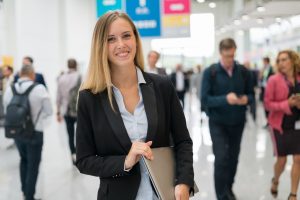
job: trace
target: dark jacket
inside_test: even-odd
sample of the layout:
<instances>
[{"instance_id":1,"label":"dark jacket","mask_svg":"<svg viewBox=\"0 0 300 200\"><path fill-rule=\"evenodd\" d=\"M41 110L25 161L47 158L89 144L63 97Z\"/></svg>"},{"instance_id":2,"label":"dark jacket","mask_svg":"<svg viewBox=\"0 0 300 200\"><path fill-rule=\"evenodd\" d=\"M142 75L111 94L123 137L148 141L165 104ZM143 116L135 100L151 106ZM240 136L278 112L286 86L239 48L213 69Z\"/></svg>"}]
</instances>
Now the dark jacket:
<instances>
[{"instance_id":1,"label":"dark jacket","mask_svg":"<svg viewBox=\"0 0 300 200\"><path fill-rule=\"evenodd\" d=\"M233 105L229 105L225 96L232 91L238 95L247 95L249 104L253 101L254 95L253 84L251 80L251 75L249 71L243 66L239 64L235 63L234 65L232 77L229 76L220 63L212 65L204 71L202 82L201 98L201 102L208 108L209 116L210 120L226 125L234 125L245 122L245 116L246 106ZM213 65L214 72L211 71Z\"/></svg>"},{"instance_id":2,"label":"dark jacket","mask_svg":"<svg viewBox=\"0 0 300 200\"><path fill-rule=\"evenodd\" d=\"M100 93L94 94L88 90L84 90L79 93L78 110L78 115L76 139L77 149L77 160L76 164L81 173L90 175L100 177L100 188L98 192L98 200L135 200L138 190L141 178L139 164L135 165L129 172L124 172L124 166L125 158L131 147L131 142L118 109L115 99L113 97L113 102L116 112L113 111L109 103L107 92L106 90ZM193 170L192 141L188 132L183 111L174 89L168 78L153 74L143 73L146 83L140 85L142 93L146 114L148 121L148 131L146 141L153 141L151 148L171 146L170 137L174 142L177 166L176 173L176 184L184 183L192 187L194 175Z\"/></svg>"},{"instance_id":3,"label":"dark jacket","mask_svg":"<svg viewBox=\"0 0 300 200\"><path fill-rule=\"evenodd\" d=\"M185 74L183 72L184 76L184 92L188 91L189 89L189 81ZM171 73L170 78L172 83L176 90L176 80L177 82L176 77L176 72L172 72L174 73Z\"/></svg>"},{"instance_id":4,"label":"dark jacket","mask_svg":"<svg viewBox=\"0 0 300 200\"><path fill-rule=\"evenodd\" d=\"M47 88L47 86L44 80L44 79L43 75L39 73L35 73L35 82L43 85ZM16 83L17 82L19 78L19 74L17 73L14 78L14 83Z\"/></svg>"}]
</instances>

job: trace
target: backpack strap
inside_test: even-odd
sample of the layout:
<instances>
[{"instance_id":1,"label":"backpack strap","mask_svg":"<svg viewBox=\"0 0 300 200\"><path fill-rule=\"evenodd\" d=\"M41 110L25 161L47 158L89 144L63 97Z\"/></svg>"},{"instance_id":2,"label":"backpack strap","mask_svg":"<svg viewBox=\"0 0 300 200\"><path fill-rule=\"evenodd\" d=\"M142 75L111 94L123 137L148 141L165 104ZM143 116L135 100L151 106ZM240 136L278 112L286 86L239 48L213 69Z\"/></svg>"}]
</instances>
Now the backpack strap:
<instances>
[{"instance_id":1,"label":"backpack strap","mask_svg":"<svg viewBox=\"0 0 300 200\"><path fill-rule=\"evenodd\" d=\"M14 84L12 84L11 87L13 94L14 95L18 95L20 93L17 92Z\"/></svg>"},{"instance_id":2,"label":"backpack strap","mask_svg":"<svg viewBox=\"0 0 300 200\"><path fill-rule=\"evenodd\" d=\"M28 89L22 94L28 96L29 94L36 85L39 85L37 83L34 83L28 87Z\"/></svg>"}]
</instances>

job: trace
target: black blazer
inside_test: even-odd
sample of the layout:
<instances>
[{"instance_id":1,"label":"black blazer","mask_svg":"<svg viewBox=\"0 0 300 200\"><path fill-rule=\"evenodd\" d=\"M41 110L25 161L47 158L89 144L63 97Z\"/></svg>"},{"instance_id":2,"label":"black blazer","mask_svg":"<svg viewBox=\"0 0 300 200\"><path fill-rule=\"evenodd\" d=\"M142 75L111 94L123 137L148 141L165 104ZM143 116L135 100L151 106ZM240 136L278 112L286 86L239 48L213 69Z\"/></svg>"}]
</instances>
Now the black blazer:
<instances>
[{"instance_id":1,"label":"black blazer","mask_svg":"<svg viewBox=\"0 0 300 200\"><path fill-rule=\"evenodd\" d=\"M77 131L76 136L77 160L76 164L81 173L90 175L100 177L100 188L98 192L98 200L135 200L138 190L141 178L139 165L137 164L128 172L124 172L124 166L125 158L129 151L132 144L128 135L117 105L114 98L113 102L116 112L113 111L109 103L107 91L95 94L88 90L84 90L79 93ZM172 138L174 145L177 165L176 174L176 184L183 183L189 185L192 189L194 175L193 170L192 141L188 132L183 111L173 86L167 77L165 77L153 74L143 73L146 83L140 85L144 103L146 114L148 121L148 128L146 141L153 141L151 148L171 146L170 138Z\"/></svg>"}]
</instances>

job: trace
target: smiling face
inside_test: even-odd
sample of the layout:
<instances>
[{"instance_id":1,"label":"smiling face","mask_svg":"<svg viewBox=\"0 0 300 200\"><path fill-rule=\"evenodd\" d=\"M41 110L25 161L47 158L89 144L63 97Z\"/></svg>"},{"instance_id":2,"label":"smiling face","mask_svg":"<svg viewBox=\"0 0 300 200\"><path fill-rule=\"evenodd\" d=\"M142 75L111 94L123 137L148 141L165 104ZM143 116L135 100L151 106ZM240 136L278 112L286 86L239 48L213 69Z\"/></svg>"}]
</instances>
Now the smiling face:
<instances>
[{"instance_id":1,"label":"smiling face","mask_svg":"<svg viewBox=\"0 0 300 200\"><path fill-rule=\"evenodd\" d=\"M110 25L108 33L108 37L107 41L108 47L108 59L111 67L113 68L117 68L129 66L133 65L134 67L134 59L136 54L137 44L135 35L133 31L133 29L128 21L122 18L118 18Z\"/></svg>"}]
</instances>

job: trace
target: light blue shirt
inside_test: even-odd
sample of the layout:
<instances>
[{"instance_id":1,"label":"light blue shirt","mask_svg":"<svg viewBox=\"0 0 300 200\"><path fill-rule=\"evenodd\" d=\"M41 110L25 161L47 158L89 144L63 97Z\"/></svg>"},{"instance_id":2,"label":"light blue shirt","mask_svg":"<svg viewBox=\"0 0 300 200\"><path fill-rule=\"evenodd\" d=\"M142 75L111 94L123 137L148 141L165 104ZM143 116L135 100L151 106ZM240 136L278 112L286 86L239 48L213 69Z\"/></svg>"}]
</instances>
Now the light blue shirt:
<instances>
[{"instance_id":1,"label":"light blue shirt","mask_svg":"<svg viewBox=\"0 0 300 200\"><path fill-rule=\"evenodd\" d=\"M135 109L133 114L127 111L123 99L123 97L119 89L113 86L113 90L116 101L118 105L121 116L128 134L131 141L145 141L147 135L148 123L144 106L142 94L141 93L140 84L145 84L146 82L140 69L136 67L137 72L138 84L138 90L140 99ZM144 163L141 161L139 162L141 174L141 180L139 188L137 195L136 200L153 200L157 199L155 194L152 188L147 170Z\"/></svg>"}]
</instances>

